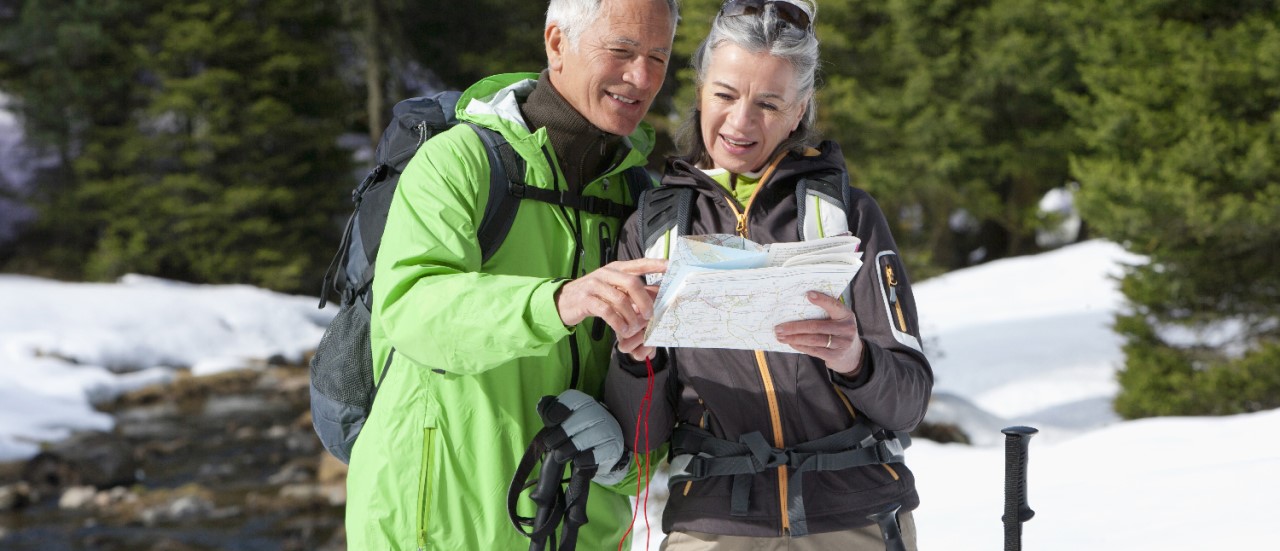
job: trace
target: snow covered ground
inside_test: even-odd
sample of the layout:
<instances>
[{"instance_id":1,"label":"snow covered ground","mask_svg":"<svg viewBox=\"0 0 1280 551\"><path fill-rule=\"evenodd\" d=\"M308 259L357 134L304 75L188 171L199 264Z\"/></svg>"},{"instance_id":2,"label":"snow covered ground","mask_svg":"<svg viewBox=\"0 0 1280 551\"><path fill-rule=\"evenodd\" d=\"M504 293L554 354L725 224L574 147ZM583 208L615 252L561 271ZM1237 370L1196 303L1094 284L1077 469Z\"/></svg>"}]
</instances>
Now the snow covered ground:
<instances>
[{"instance_id":1,"label":"snow covered ground","mask_svg":"<svg viewBox=\"0 0 1280 551\"><path fill-rule=\"evenodd\" d=\"M0 314L0 461L19 459L37 454L39 442L59 439L76 430L110 430L111 418L92 409L91 402L109 399L129 390L172 379L175 368L189 368L195 375L261 364L274 356L299 362L304 352L315 346L336 309L318 310L316 298L288 296L244 285L202 286L129 275L116 284L63 283L40 279L0 274L0 296L4 296Z\"/></svg>"},{"instance_id":2,"label":"snow covered ground","mask_svg":"<svg viewBox=\"0 0 1280 551\"><path fill-rule=\"evenodd\" d=\"M1041 429L1030 447L1029 502L1037 514L1024 528L1024 547L1027 551L1257 549L1277 549L1280 527L1270 517L1280 510L1280 411L1216 418L1167 418L1121 422L1109 408L1117 388L1113 374L1122 361L1119 339L1108 331L1113 313L1123 306L1112 277L1120 274L1120 264L1142 261L1109 242L1091 241L1041 255L998 261L917 283L916 291L927 350L936 372L935 399L928 420L961 424L977 441L975 447L919 441L908 451L908 463L916 473L923 503L916 513L921 549L990 550L1002 548L1003 454L1001 427L1024 423ZM90 403L145 384L167 380L178 367L204 372L253 365L273 356L296 360L317 341L333 311L318 311L315 298L288 296L244 286L197 286L131 276L116 284L72 284L0 274L0 442L0 461L34 455L40 441L62 438L72 430L109 430L112 419L93 410Z\"/></svg>"},{"instance_id":3,"label":"snow covered ground","mask_svg":"<svg viewBox=\"0 0 1280 551\"><path fill-rule=\"evenodd\" d=\"M993 550L1002 548L1003 476L1003 426L1030 425L1041 430L1031 441L1028 502L1037 515L1024 525L1024 550L1118 550L1280 549L1280 526L1272 518L1280 509L1280 410L1218 418L1164 418L1121 422L1109 405L1118 388L1113 374L1122 365L1121 340L1109 330L1114 313L1123 306L1116 280L1123 265L1144 261L1109 242L1094 240L1035 256L1009 259L951 273L917 284L916 295L928 355L935 370L935 401L928 420L957 422L980 440L975 447L918 441L908 452L908 464L916 474L923 505L915 512L921 549Z\"/></svg>"}]
</instances>

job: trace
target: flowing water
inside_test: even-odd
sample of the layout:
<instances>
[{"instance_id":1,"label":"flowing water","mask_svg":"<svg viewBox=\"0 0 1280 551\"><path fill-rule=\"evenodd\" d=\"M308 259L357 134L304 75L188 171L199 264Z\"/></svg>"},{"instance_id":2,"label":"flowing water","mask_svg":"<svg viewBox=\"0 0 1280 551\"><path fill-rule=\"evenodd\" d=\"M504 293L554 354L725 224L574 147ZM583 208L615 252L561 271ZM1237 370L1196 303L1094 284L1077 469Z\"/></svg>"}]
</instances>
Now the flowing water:
<instances>
[{"instance_id":1,"label":"flowing water","mask_svg":"<svg viewBox=\"0 0 1280 551\"><path fill-rule=\"evenodd\" d=\"M115 416L118 424L111 435L79 435L32 461L0 466L0 489L8 488L11 498L27 504L7 507L0 496L0 549L15 551L103 550L178 551L234 550L242 551L343 549L341 473L323 475L322 452L309 424L305 367L276 366L209 377L184 377L172 384L133 393L102 408ZM317 481L327 475L327 485Z\"/></svg>"}]
</instances>

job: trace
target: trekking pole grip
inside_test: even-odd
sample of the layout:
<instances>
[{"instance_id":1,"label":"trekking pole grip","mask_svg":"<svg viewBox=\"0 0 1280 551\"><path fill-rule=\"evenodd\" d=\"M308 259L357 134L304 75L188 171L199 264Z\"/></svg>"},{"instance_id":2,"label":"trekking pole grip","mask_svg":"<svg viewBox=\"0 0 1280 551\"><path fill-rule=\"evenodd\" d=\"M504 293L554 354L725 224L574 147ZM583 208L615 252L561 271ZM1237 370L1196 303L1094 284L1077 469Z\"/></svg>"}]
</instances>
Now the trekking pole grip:
<instances>
[{"instance_id":1,"label":"trekking pole grip","mask_svg":"<svg viewBox=\"0 0 1280 551\"><path fill-rule=\"evenodd\" d=\"M1039 431L1029 426L1012 426L1000 431L1006 435L1005 446L1005 511L1002 517L1005 535L1004 551L1021 551L1022 523L1032 518L1035 514L1027 502L1027 477L1029 439Z\"/></svg>"},{"instance_id":2,"label":"trekking pole grip","mask_svg":"<svg viewBox=\"0 0 1280 551\"><path fill-rule=\"evenodd\" d=\"M886 551L906 551L905 545L897 518L897 514L901 507L899 503L891 503L879 511L868 515L867 518L873 521L879 526Z\"/></svg>"},{"instance_id":3,"label":"trekking pole grip","mask_svg":"<svg viewBox=\"0 0 1280 551\"><path fill-rule=\"evenodd\" d=\"M531 536L530 551L542 551L548 548L548 541L554 550L555 528L559 523L559 517L563 512L563 496L561 492L561 483L565 463L556 461L553 453L548 452L542 461L542 466L537 484L529 497L537 506L533 526L534 530Z\"/></svg>"}]
</instances>

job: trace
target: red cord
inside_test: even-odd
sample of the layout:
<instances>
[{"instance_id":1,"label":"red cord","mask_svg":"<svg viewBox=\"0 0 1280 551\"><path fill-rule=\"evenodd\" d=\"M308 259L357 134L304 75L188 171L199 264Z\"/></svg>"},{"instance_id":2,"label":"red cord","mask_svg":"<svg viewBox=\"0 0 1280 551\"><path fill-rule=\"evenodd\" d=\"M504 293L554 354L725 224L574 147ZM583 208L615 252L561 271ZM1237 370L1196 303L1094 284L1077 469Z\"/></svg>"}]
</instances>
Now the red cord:
<instances>
[{"instance_id":1,"label":"red cord","mask_svg":"<svg viewBox=\"0 0 1280 551\"><path fill-rule=\"evenodd\" d=\"M634 527L637 516L642 510L646 513L644 517L646 528L646 551L650 548L651 529L647 513L647 506L649 494L650 462L650 453L646 452L642 463L637 461L638 472L637 481L637 506L633 511L633 516L626 531L619 542L618 551L624 551L623 546ZM647 377L646 391L639 408L636 423L637 429L643 424L644 444L644 449L648 450L650 445L648 420L652 405L652 396L654 371L650 359L646 358ZM641 431L637 430L633 444L633 450L640 450L640 439ZM643 487L643 500L639 499Z\"/></svg>"},{"instance_id":2,"label":"red cord","mask_svg":"<svg viewBox=\"0 0 1280 551\"><path fill-rule=\"evenodd\" d=\"M649 431L649 420L652 406L654 370L650 359L646 357L647 378L646 393L642 403L644 411L644 444L646 450L650 450ZM651 453L647 452L645 456L644 479L644 496L643 505L645 513L646 535L646 551L650 550L650 539L652 531L647 513L647 505L650 492L649 483L651 475Z\"/></svg>"}]
</instances>

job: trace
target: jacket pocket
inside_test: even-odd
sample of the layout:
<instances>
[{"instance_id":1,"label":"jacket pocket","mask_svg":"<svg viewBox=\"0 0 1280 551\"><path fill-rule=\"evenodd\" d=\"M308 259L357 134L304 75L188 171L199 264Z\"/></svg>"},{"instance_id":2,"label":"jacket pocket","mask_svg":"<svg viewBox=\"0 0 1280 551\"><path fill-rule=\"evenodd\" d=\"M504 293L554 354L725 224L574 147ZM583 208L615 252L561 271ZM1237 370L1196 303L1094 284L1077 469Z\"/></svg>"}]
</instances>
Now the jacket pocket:
<instances>
[{"instance_id":1,"label":"jacket pocket","mask_svg":"<svg viewBox=\"0 0 1280 551\"><path fill-rule=\"evenodd\" d=\"M434 458L434 451L437 428L424 428L418 490L418 512L417 516L418 522L417 533L418 545L419 549L425 549L428 542L427 536L431 517L431 500L433 496L433 480L431 474Z\"/></svg>"},{"instance_id":2,"label":"jacket pocket","mask_svg":"<svg viewBox=\"0 0 1280 551\"><path fill-rule=\"evenodd\" d=\"M876 264L881 296L891 334L901 344L918 351L922 349L919 340L919 328L915 326L916 314L914 298L906 281L905 270L898 255L892 251L883 251L877 255Z\"/></svg>"}]
</instances>

